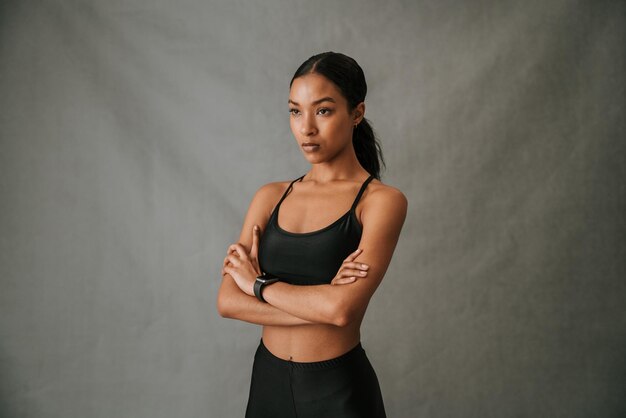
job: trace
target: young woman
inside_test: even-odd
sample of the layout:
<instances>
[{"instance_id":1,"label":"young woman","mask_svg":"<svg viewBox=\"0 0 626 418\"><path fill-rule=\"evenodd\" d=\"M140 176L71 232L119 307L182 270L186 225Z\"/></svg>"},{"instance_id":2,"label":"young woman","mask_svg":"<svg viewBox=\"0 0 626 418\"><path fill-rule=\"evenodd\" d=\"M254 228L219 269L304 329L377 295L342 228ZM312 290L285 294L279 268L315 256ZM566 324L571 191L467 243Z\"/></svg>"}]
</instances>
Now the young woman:
<instances>
[{"instance_id":1,"label":"young woman","mask_svg":"<svg viewBox=\"0 0 626 418\"><path fill-rule=\"evenodd\" d=\"M239 242L229 246L222 270L223 278L217 301L218 310L221 316L263 325L262 336L255 354L245 418L321 417L386 417L383 400L377 377L360 341L360 326L370 299L381 282L390 262L406 216L407 200L399 190L381 182L379 172L382 153L365 115L366 84L363 71L354 59L339 53L327 52L310 57L300 66L291 80L289 98L290 126L297 143L311 167L307 173L292 181L269 183L259 188L253 198L245 218Z\"/></svg>"}]
</instances>

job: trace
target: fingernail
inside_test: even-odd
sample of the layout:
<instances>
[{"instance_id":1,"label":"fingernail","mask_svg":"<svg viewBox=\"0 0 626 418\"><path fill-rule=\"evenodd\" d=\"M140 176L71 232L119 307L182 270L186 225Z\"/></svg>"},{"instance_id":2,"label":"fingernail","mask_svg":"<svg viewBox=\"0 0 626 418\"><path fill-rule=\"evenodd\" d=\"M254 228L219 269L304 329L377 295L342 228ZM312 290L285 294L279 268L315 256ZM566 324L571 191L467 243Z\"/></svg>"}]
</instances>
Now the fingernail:
<instances>
[{"instance_id":1,"label":"fingernail","mask_svg":"<svg viewBox=\"0 0 626 418\"><path fill-rule=\"evenodd\" d=\"M361 271L360 273L361 275L365 275L367 273L365 271Z\"/></svg>"},{"instance_id":2,"label":"fingernail","mask_svg":"<svg viewBox=\"0 0 626 418\"><path fill-rule=\"evenodd\" d=\"M362 268L367 269L369 268L369 266L365 264L361 264Z\"/></svg>"},{"instance_id":3,"label":"fingernail","mask_svg":"<svg viewBox=\"0 0 626 418\"><path fill-rule=\"evenodd\" d=\"M258 230L259 229L258 225L254 225L254 230Z\"/></svg>"}]
</instances>

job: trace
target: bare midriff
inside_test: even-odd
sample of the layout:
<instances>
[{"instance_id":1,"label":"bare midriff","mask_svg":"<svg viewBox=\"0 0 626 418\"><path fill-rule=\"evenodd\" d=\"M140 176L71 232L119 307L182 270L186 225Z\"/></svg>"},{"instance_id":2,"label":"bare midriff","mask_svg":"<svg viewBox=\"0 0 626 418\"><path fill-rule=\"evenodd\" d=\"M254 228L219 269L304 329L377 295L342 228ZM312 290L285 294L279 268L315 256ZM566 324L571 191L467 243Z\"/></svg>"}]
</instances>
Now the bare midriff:
<instances>
[{"instance_id":1,"label":"bare midriff","mask_svg":"<svg viewBox=\"0 0 626 418\"><path fill-rule=\"evenodd\" d=\"M340 356L356 346L360 340L360 331L361 319L343 327L324 324L314 324L290 326L263 326L262 338L264 344L270 352L281 359L299 362L311 362L327 360Z\"/></svg>"}]
</instances>

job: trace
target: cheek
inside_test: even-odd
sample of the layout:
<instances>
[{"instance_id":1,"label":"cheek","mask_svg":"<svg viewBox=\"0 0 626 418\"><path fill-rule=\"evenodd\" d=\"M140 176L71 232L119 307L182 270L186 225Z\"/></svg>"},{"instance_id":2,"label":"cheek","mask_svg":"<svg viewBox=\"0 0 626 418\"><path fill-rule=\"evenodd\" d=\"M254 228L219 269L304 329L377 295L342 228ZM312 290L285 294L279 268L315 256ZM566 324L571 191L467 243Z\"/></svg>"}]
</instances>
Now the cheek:
<instances>
[{"instance_id":1,"label":"cheek","mask_svg":"<svg viewBox=\"0 0 626 418\"><path fill-rule=\"evenodd\" d=\"M348 121L342 118L343 119L338 119L331 121L333 122L328 123L328 129L329 129L338 134L344 134L347 132L351 131L352 127L350 121Z\"/></svg>"},{"instance_id":2,"label":"cheek","mask_svg":"<svg viewBox=\"0 0 626 418\"><path fill-rule=\"evenodd\" d=\"M295 133L297 130L297 126L296 121L292 118L290 118L290 127L293 133Z\"/></svg>"}]
</instances>

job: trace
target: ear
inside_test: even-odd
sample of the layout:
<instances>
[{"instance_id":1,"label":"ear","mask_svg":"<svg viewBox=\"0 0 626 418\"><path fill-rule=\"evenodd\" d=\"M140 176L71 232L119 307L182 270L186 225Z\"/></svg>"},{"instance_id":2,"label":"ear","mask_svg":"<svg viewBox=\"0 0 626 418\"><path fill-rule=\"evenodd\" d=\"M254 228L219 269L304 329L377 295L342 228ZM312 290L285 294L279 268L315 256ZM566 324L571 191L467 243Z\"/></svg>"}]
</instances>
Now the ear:
<instances>
[{"instance_id":1,"label":"ear","mask_svg":"<svg viewBox=\"0 0 626 418\"><path fill-rule=\"evenodd\" d=\"M352 113L353 115L353 124L356 125L362 121L364 117L365 113L365 106L364 102L361 102L354 108Z\"/></svg>"}]
</instances>

